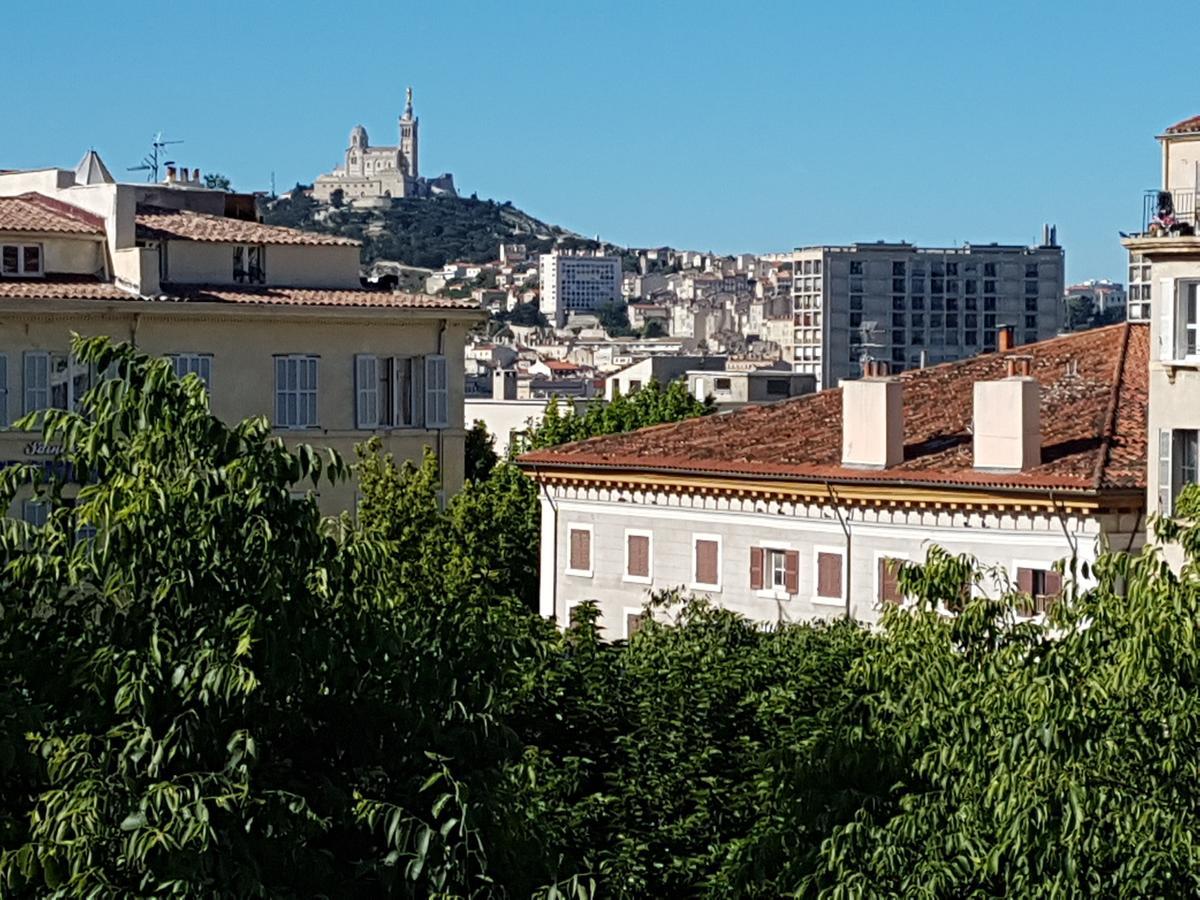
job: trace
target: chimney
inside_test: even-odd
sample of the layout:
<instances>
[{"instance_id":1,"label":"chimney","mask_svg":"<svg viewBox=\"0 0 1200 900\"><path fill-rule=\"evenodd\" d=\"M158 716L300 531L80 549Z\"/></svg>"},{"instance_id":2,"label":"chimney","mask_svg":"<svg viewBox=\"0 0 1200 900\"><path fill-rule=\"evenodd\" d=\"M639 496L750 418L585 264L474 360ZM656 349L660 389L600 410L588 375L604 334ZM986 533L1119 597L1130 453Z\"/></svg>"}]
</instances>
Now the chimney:
<instances>
[{"instance_id":1,"label":"chimney","mask_svg":"<svg viewBox=\"0 0 1200 900\"><path fill-rule=\"evenodd\" d=\"M998 342L997 347L1000 352L1012 350L1014 346L1014 326L1010 324L1007 324L998 326L997 333L997 338Z\"/></svg>"},{"instance_id":2,"label":"chimney","mask_svg":"<svg viewBox=\"0 0 1200 900\"><path fill-rule=\"evenodd\" d=\"M901 382L890 375L888 362L880 360L868 360L865 366L864 378L857 380L845 380L840 383L842 394L842 426L843 436L842 463L845 467L879 469L899 464L903 459L903 415Z\"/></svg>"},{"instance_id":3,"label":"chimney","mask_svg":"<svg viewBox=\"0 0 1200 900\"><path fill-rule=\"evenodd\" d=\"M166 184L173 184L176 179L176 168L173 164L166 166Z\"/></svg>"},{"instance_id":4,"label":"chimney","mask_svg":"<svg viewBox=\"0 0 1200 900\"><path fill-rule=\"evenodd\" d=\"M512 400L517 399L517 372L513 369L503 369L497 368L493 374L493 389L492 396L494 400Z\"/></svg>"},{"instance_id":5,"label":"chimney","mask_svg":"<svg viewBox=\"0 0 1200 900\"><path fill-rule=\"evenodd\" d=\"M974 468L1004 472L1020 472L1041 463L1040 404L1040 384L1032 375L1032 357L1014 356L1006 360L1006 378L996 381L975 383L973 424Z\"/></svg>"},{"instance_id":6,"label":"chimney","mask_svg":"<svg viewBox=\"0 0 1200 900\"><path fill-rule=\"evenodd\" d=\"M192 170L192 183L199 186L200 180L200 171L197 167Z\"/></svg>"}]
</instances>

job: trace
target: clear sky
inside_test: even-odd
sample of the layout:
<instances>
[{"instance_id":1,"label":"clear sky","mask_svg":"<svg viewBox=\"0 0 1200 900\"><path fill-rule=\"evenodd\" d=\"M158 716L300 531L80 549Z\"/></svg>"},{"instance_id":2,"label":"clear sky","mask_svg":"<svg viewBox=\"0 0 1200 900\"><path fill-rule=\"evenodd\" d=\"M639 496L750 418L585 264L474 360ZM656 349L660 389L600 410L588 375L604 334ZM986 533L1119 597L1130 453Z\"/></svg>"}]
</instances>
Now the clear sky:
<instances>
[{"instance_id":1,"label":"clear sky","mask_svg":"<svg viewBox=\"0 0 1200 900\"><path fill-rule=\"evenodd\" d=\"M1125 276L1117 232L1137 227L1143 191L1159 180L1157 132L1200 111L1200 93L1181 49L1158 17L1129 2L705 2L321 2L106 3L58 1L4 17L0 168L72 165L93 145L119 177L145 153L155 130L186 141L172 150L179 163L228 174L241 191L306 183L338 162L352 126L361 121L375 144L393 144L406 85L414 86L424 175L452 171L462 192L505 200L553 223L628 245L663 245L722 252L782 251L803 244L902 239L928 244L1035 241L1043 222L1057 223L1070 279Z\"/></svg>"}]
</instances>

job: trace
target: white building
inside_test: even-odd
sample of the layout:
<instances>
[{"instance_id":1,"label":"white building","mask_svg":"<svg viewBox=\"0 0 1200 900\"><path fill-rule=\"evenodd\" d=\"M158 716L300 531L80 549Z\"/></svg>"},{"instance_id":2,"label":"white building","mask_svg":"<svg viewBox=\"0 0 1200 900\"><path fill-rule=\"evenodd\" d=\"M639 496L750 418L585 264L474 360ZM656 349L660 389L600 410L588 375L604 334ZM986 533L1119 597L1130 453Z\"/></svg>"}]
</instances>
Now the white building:
<instances>
[{"instance_id":1,"label":"white building","mask_svg":"<svg viewBox=\"0 0 1200 900\"><path fill-rule=\"evenodd\" d=\"M569 316L575 313L593 312L609 304L621 303L622 274L620 258L608 256L577 256L551 253L539 255L540 310L555 326L564 327Z\"/></svg>"},{"instance_id":2,"label":"white building","mask_svg":"<svg viewBox=\"0 0 1200 900\"><path fill-rule=\"evenodd\" d=\"M649 592L681 587L758 621L850 617L873 622L884 604L901 601L894 573L895 560L923 561L930 544L974 556L1028 594L1028 612L1043 609L1063 588L1056 564L1094 561L1105 540L1117 549L1138 549L1144 537L1148 328L1122 323L894 377L882 373L800 398L534 452L520 459L542 491L541 612L564 626L575 603L596 600L609 637L627 637Z\"/></svg>"},{"instance_id":3,"label":"white building","mask_svg":"<svg viewBox=\"0 0 1200 900\"><path fill-rule=\"evenodd\" d=\"M1083 282L1068 286L1065 291L1065 300L1082 299L1090 303L1095 313L1099 315L1110 315L1117 311L1127 309L1128 298L1124 286L1106 279L1090 279Z\"/></svg>"},{"instance_id":4,"label":"white building","mask_svg":"<svg viewBox=\"0 0 1200 900\"><path fill-rule=\"evenodd\" d=\"M1064 268L1063 252L1048 227L1042 246L966 245L954 248L922 248L906 243L882 243L800 248L796 251L792 287L796 326L793 362L797 370L814 374L821 387L835 387L841 379L859 377L866 359L886 360L896 370L960 359L997 348L999 327L1012 325L1018 345L1053 337L1061 327Z\"/></svg>"}]
</instances>

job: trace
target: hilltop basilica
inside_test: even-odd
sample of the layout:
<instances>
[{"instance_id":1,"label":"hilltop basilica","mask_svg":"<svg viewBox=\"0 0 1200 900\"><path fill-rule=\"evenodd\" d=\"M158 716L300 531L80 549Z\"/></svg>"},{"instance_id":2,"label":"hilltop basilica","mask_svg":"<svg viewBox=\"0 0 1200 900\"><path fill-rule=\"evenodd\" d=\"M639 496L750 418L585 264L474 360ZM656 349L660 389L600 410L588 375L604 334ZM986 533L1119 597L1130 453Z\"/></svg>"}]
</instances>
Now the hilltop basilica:
<instances>
[{"instance_id":1,"label":"hilltop basilica","mask_svg":"<svg viewBox=\"0 0 1200 900\"><path fill-rule=\"evenodd\" d=\"M345 200L363 202L386 201L392 198L427 197L439 194L455 195L453 176L447 173L430 180L419 175L419 119L414 117L412 90L408 87L405 110L399 121L399 146L370 146L365 128L356 124L350 135L349 146L345 151L343 164L330 173L319 176L314 182L313 197L327 203L334 192L340 190Z\"/></svg>"}]
</instances>

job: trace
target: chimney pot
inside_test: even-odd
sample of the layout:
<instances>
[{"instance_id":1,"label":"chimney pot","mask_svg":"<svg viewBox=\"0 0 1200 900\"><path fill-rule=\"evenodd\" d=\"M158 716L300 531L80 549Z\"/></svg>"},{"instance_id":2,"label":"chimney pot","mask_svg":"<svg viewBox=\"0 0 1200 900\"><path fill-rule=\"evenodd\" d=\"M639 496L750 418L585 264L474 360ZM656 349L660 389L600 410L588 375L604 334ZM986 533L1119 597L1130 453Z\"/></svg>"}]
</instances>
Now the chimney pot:
<instances>
[{"instance_id":1,"label":"chimney pot","mask_svg":"<svg viewBox=\"0 0 1200 900\"><path fill-rule=\"evenodd\" d=\"M199 184L200 180L200 169L196 168L192 170L192 180L194 184Z\"/></svg>"},{"instance_id":2,"label":"chimney pot","mask_svg":"<svg viewBox=\"0 0 1200 900\"><path fill-rule=\"evenodd\" d=\"M175 182L176 175L176 167L172 165L168 165L166 168L166 183L170 184Z\"/></svg>"},{"instance_id":3,"label":"chimney pot","mask_svg":"<svg viewBox=\"0 0 1200 900\"><path fill-rule=\"evenodd\" d=\"M1013 349L1014 345L1014 326L1010 325L1001 325L998 329L998 350L1002 352Z\"/></svg>"}]
</instances>

